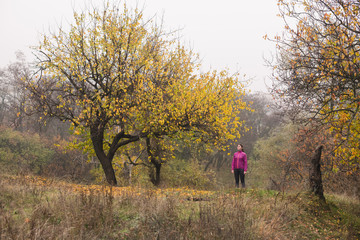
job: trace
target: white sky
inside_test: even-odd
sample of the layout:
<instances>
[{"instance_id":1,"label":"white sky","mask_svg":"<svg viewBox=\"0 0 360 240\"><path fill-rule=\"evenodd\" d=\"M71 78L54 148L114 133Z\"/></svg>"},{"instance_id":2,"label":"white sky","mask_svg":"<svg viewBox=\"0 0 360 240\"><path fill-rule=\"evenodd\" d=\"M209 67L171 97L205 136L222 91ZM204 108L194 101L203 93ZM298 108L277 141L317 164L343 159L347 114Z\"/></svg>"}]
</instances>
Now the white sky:
<instances>
[{"instance_id":1,"label":"white sky","mask_svg":"<svg viewBox=\"0 0 360 240\"><path fill-rule=\"evenodd\" d=\"M246 78L252 78L252 84L248 87L253 91L259 91L266 92L265 82L271 73L270 69L264 66L264 56L269 58L275 50L274 44L264 40L262 36L266 34L271 37L281 33L283 28L282 20L277 15L277 0L254 0L250 1L240 0L136 0L127 0L127 4L131 6L137 5L144 9L144 13L150 17L156 14L164 17L164 24L167 29L176 29L180 28L183 39L195 52L199 53L203 63L204 69L222 69L226 67L232 72L239 71L242 75L246 74ZM84 8L85 4L91 2L86 0L0 0L0 67L4 67L15 60L15 51L20 50L26 54L28 62L33 59L29 46L38 44L39 34L48 32L49 27L55 27L61 23L64 26L72 22L73 9ZM91 0L93 5L102 5L104 0Z\"/></svg>"}]
</instances>

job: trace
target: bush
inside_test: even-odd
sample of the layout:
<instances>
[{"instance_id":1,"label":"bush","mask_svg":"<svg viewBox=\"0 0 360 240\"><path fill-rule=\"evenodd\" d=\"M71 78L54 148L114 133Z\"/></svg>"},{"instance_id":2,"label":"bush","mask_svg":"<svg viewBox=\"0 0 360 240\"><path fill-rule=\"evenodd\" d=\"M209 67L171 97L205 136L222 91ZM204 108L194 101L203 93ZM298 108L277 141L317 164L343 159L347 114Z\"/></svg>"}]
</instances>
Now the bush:
<instances>
[{"instance_id":1,"label":"bush","mask_svg":"<svg viewBox=\"0 0 360 240\"><path fill-rule=\"evenodd\" d=\"M215 173L212 171L204 171L202 165L198 163L199 162L195 160L185 161L187 160L174 159L163 166L162 171L162 184L168 187L182 187L186 186L191 188L204 189L214 188L216 186Z\"/></svg>"},{"instance_id":2,"label":"bush","mask_svg":"<svg viewBox=\"0 0 360 240\"><path fill-rule=\"evenodd\" d=\"M91 169L95 169L95 165L93 162L89 164L87 156L83 154L81 150L75 149L69 149L69 142L63 139L57 138L52 140L51 147L55 153L54 156L44 169L44 175L52 177L58 177L65 178L72 181L81 182L85 182L89 183L94 181L94 177L90 173Z\"/></svg>"},{"instance_id":3,"label":"bush","mask_svg":"<svg viewBox=\"0 0 360 240\"><path fill-rule=\"evenodd\" d=\"M297 126L290 124L286 125L280 126L273 130L272 134L268 137L257 140L251 157L249 158L253 159L250 177L254 187L263 188L267 188L275 190L283 190L288 189L295 184L297 188L299 187L298 182L300 181L294 179L291 174L297 170L294 164L298 163L297 158L290 158L286 157L288 153L292 153L295 152L295 145L292 139L297 130Z\"/></svg>"},{"instance_id":4,"label":"bush","mask_svg":"<svg viewBox=\"0 0 360 240\"><path fill-rule=\"evenodd\" d=\"M29 171L36 174L41 174L43 171L43 167L52 159L54 155L54 151L44 142L40 138L40 136L36 134L32 135L24 133L19 132L8 128L0 127L0 165L2 170L8 173L18 173L21 171Z\"/></svg>"}]
</instances>

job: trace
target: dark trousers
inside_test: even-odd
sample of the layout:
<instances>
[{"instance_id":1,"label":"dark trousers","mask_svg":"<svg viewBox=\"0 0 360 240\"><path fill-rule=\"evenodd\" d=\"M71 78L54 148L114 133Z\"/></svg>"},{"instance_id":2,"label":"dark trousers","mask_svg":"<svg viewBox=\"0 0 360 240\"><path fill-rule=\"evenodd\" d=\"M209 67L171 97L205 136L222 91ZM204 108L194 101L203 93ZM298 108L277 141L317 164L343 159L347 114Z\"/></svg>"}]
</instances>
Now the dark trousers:
<instances>
[{"instance_id":1,"label":"dark trousers","mask_svg":"<svg viewBox=\"0 0 360 240\"><path fill-rule=\"evenodd\" d=\"M244 169L234 169L234 173L235 179L236 187L239 188L239 178L240 178L242 186L242 188L245 188L245 178Z\"/></svg>"}]
</instances>

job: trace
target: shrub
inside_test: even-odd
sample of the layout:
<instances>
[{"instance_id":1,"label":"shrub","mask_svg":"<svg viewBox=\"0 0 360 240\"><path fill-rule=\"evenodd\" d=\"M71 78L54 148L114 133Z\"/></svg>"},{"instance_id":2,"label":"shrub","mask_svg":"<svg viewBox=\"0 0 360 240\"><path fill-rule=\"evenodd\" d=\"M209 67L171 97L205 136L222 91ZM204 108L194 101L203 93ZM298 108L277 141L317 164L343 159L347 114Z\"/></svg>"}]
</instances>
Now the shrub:
<instances>
[{"instance_id":1,"label":"shrub","mask_svg":"<svg viewBox=\"0 0 360 240\"><path fill-rule=\"evenodd\" d=\"M213 188L216 186L215 173L212 171L204 171L202 165L198 161L194 160L188 160L174 159L163 166L162 171L162 183L169 187L182 187L186 186L192 188L205 189Z\"/></svg>"},{"instance_id":2,"label":"shrub","mask_svg":"<svg viewBox=\"0 0 360 240\"><path fill-rule=\"evenodd\" d=\"M17 173L21 171L28 171L32 172L36 174L41 174L45 165L52 159L54 155L54 151L41 139L39 135L35 134L30 135L30 134L18 132L8 128L0 127L0 163L1 169L6 172L11 173Z\"/></svg>"}]
</instances>

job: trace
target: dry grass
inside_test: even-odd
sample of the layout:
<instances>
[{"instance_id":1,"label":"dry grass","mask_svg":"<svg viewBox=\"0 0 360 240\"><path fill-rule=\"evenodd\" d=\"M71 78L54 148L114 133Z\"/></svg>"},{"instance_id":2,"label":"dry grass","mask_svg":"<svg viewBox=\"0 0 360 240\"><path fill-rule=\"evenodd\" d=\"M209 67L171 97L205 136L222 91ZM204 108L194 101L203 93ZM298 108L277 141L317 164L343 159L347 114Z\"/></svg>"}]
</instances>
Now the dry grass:
<instances>
[{"instance_id":1,"label":"dry grass","mask_svg":"<svg viewBox=\"0 0 360 240\"><path fill-rule=\"evenodd\" d=\"M276 192L257 190L235 190L215 192L211 191L196 191L184 188L180 189L152 189L107 187L95 185L78 185L36 177L22 176L8 176L0 175L0 239L302 239L307 236L314 239L323 239L341 236L352 237L357 236L357 225L353 226L352 233L345 225L333 226L327 223L336 223L336 218L327 213L326 222L330 227L325 231L319 232L319 226L327 228L325 225L316 225L309 221L313 221L319 213L314 212L316 205L310 202L311 198L305 195L284 196ZM337 229L344 230L343 235L337 235L333 232Z\"/></svg>"}]
</instances>

